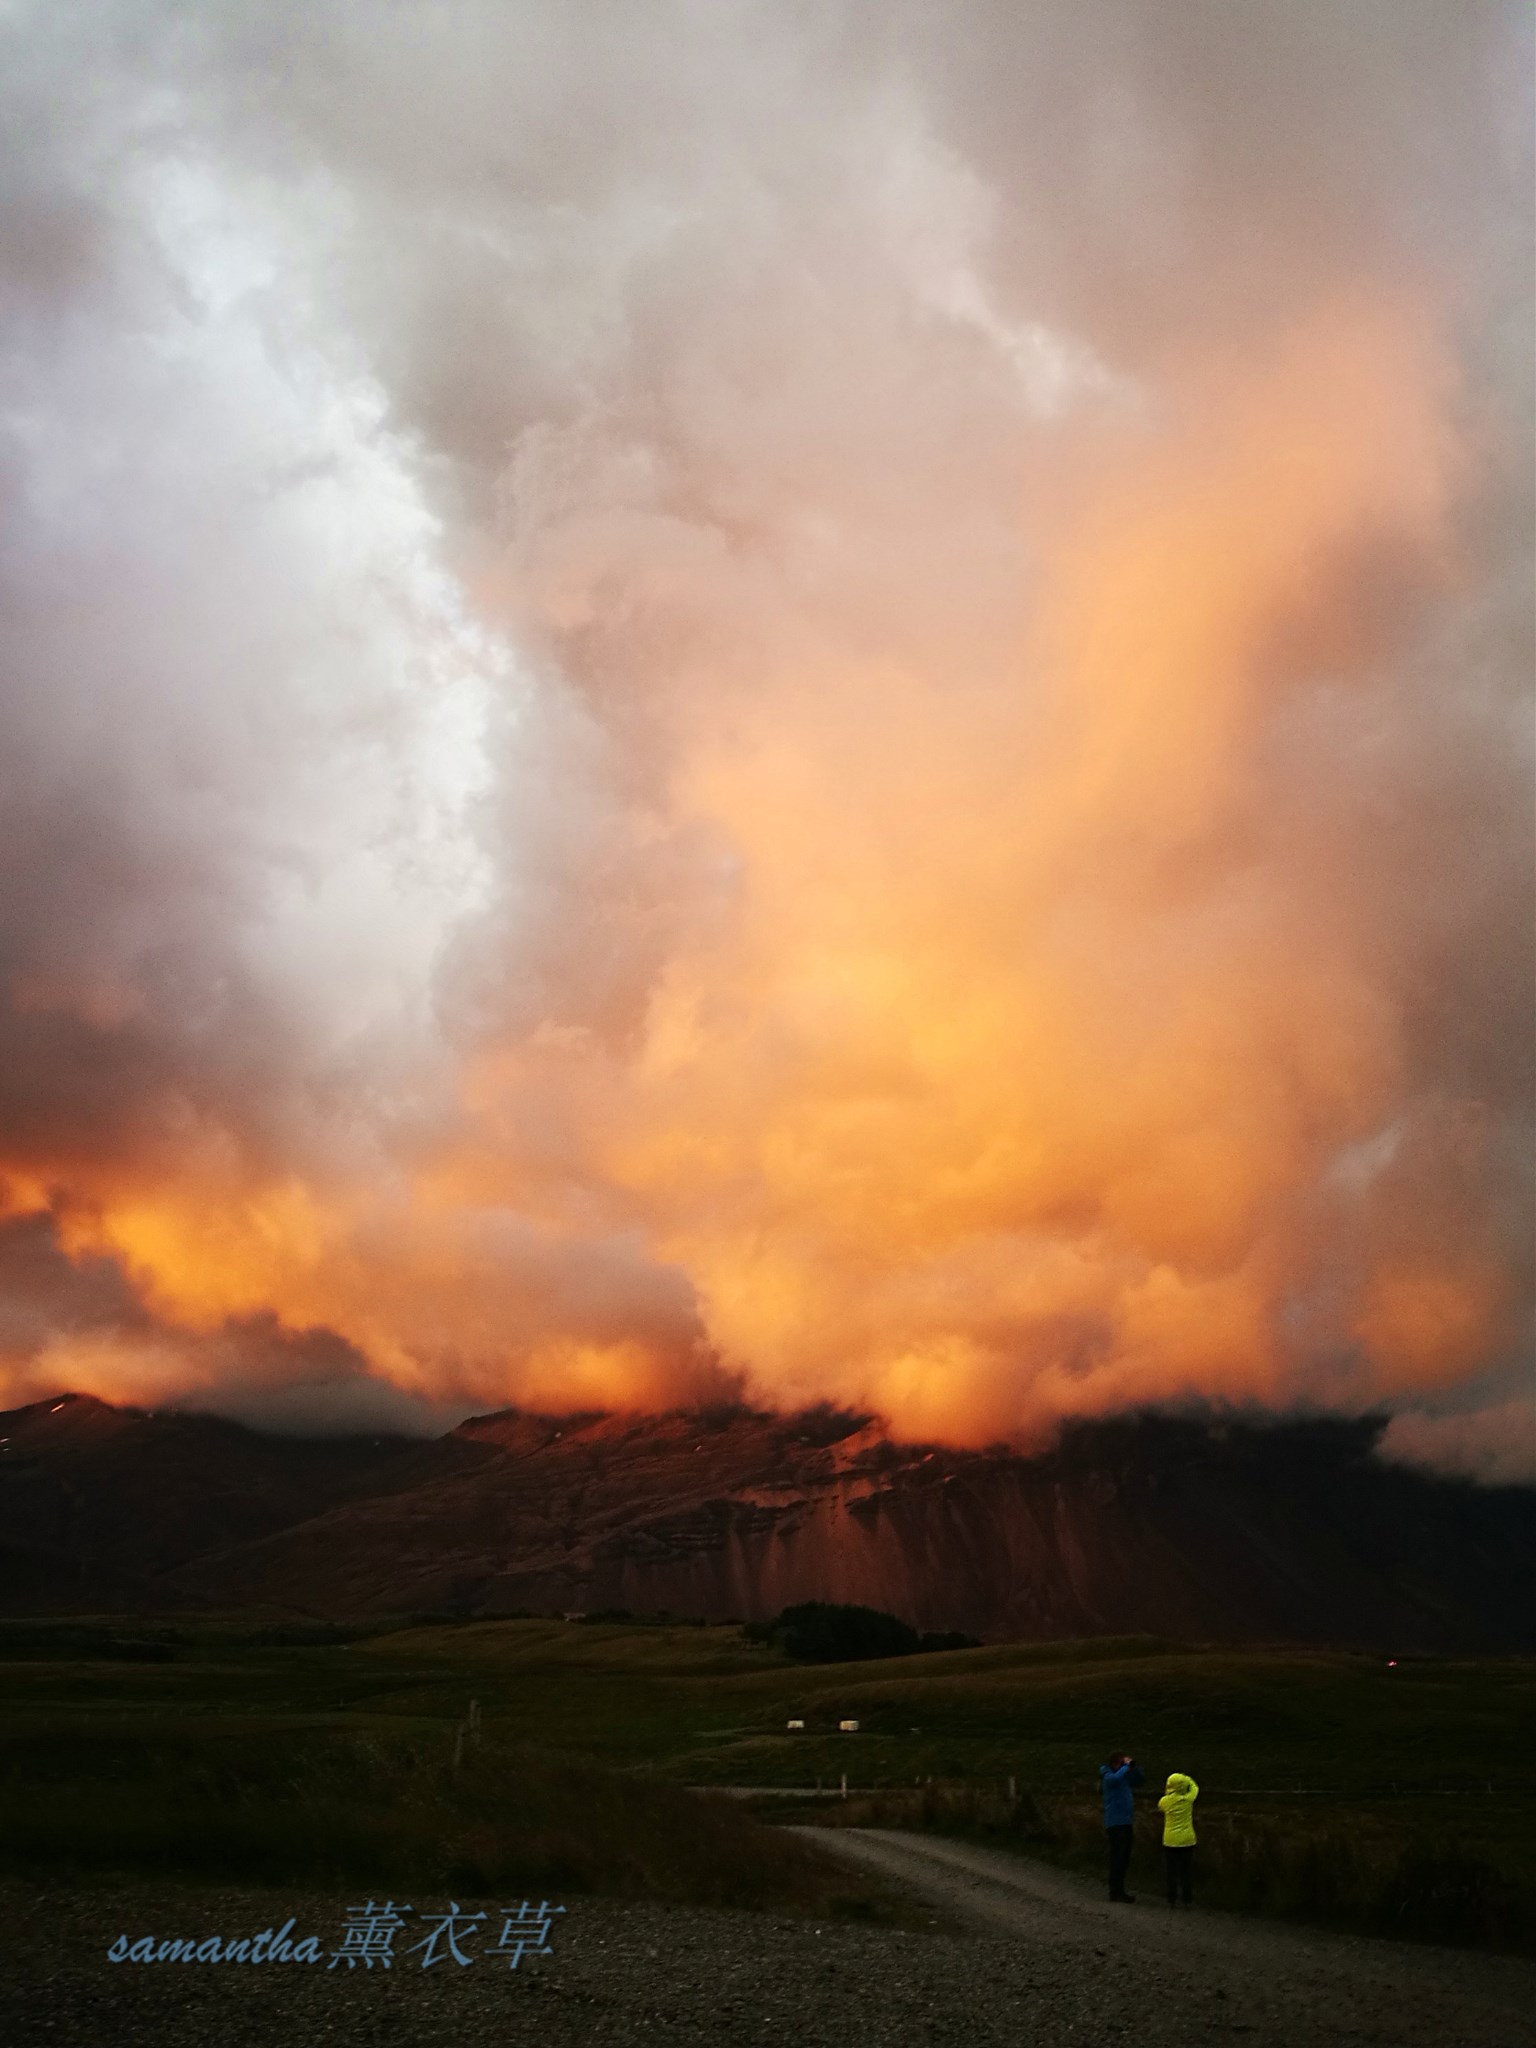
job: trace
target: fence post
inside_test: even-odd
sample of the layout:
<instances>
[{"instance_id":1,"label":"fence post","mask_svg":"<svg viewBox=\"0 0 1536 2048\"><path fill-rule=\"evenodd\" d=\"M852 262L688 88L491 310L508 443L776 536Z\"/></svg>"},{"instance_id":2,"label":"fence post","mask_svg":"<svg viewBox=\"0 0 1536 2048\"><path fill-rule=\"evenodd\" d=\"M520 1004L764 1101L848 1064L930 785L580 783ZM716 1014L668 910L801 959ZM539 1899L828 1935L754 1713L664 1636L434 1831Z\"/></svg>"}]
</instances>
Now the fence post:
<instances>
[{"instance_id":1,"label":"fence post","mask_svg":"<svg viewBox=\"0 0 1536 2048\"><path fill-rule=\"evenodd\" d=\"M846 1799L848 1795L848 1785L846 1771L841 1776L840 1786L842 1798Z\"/></svg>"},{"instance_id":2,"label":"fence post","mask_svg":"<svg viewBox=\"0 0 1536 2048\"><path fill-rule=\"evenodd\" d=\"M1010 1801L1016 1801L1017 1797L1016 1778L1016 1774L1010 1774L1008 1778L1008 1796Z\"/></svg>"}]
</instances>

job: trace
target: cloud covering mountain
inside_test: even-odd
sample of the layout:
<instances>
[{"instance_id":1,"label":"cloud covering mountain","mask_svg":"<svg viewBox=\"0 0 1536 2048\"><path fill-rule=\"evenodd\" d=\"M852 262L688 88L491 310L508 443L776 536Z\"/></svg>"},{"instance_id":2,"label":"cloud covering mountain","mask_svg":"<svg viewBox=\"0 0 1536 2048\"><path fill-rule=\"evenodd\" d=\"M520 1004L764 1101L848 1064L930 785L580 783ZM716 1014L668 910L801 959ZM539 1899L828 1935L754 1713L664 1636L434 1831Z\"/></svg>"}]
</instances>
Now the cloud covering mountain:
<instances>
[{"instance_id":1,"label":"cloud covering mountain","mask_svg":"<svg viewBox=\"0 0 1536 2048\"><path fill-rule=\"evenodd\" d=\"M1506 5L922 4L178 4L10 7L0 71L0 805L0 1364L13 1402L63 1387L287 1420L436 1423L486 1405L841 1400L913 1433L976 1442L1152 1402L1401 1409L1396 1442L1464 1464L1498 1415L1529 1416L1533 1069L1531 32L1528 9Z\"/></svg>"}]
</instances>

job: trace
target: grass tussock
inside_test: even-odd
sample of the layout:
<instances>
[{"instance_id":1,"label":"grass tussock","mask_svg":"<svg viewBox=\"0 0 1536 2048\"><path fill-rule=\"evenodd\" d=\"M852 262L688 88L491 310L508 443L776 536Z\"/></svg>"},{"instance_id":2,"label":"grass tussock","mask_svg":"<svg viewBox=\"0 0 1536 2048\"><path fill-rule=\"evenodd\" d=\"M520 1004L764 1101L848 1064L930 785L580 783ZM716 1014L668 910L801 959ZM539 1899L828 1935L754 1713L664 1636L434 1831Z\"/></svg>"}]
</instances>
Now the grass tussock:
<instances>
[{"instance_id":1,"label":"grass tussock","mask_svg":"<svg viewBox=\"0 0 1536 2048\"><path fill-rule=\"evenodd\" d=\"M1536 1887L1483 1843L1459 1834L1453 1817L1419 1810L1366 1817L1356 1810L1343 1815L1226 1811L1203 1799L1198 1821L1196 1892L1201 1905L1302 1920L1363 1933L1536 1953ZM813 1816L828 1825L919 1828L993 1844L1083 1872L1102 1873L1106 1851L1098 1802L1090 1798L1006 1796L983 1787L935 1785L909 1792L882 1791L830 1802ZM1163 1884L1160 1820L1155 1813L1138 1813L1132 1885L1155 1897Z\"/></svg>"},{"instance_id":2,"label":"grass tussock","mask_svg":"<svg viewBox=\"0 0 1536 2048\"><path fill-rule=\"evenodd\" d=\"M830 1916L889 1917L881 1889L756 1820L736 1802L626 1775L556 1754L486 1745L453 1764L439 1740L406 1741L331 1731L264 1732L178 1741L121 1730L35 1738L11 1745L0 1774L0 1869L29 1878L105 1875L335 1888L428 1885L455 1895L602 1893Z\"/></svg>"}]
</instances>

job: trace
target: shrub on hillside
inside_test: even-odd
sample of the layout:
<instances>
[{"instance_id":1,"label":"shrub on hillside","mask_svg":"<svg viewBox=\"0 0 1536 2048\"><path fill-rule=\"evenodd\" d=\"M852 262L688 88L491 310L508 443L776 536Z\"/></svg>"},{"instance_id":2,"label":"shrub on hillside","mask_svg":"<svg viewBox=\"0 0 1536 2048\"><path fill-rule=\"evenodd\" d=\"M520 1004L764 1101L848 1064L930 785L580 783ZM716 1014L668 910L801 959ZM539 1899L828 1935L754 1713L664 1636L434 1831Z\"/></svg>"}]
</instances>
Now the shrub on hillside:
<instances>
[{"instance_id":1,"label":"shrub on hillside","mask_svg":"<svg viewBox=\"0 0 1536 2048\"><path fill-rule=\"evenodd\" d=\"M771 1643L795 1661L825 1663L899 1657L922 1652L979 1647L978 1639L956 1631L922 1634L894 1615L865 1606L808 1601L783 1609L773 1622L749 1625L746 1632L751 1639Z\"/></svg>"}]
</instances>

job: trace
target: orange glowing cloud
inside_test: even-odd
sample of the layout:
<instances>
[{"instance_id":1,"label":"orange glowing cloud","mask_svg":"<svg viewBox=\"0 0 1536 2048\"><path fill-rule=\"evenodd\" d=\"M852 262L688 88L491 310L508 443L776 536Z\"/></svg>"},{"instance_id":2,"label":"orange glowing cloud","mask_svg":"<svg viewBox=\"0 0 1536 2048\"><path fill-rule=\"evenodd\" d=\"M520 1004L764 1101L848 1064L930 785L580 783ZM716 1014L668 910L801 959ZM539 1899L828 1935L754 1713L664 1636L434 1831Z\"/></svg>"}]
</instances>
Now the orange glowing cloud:
<instances>
[{"instance_id":1,"label":"orange glowing cloud","mask_svg":"<svg viewBox=\"0 0 1536 2048\"><path fill-rule=\"evenodd\" d=\"M987 669L850 658L831 639L768 652L748 695L679 688L672 704L675 806L732 848L740 873L731 912L671 952L631 1045L547 1030L469 1059L460 1136L384 1188L287 1180L248 1188L146 1187L73 1214L65 1242L117 1256L158 1318L192 1333L260 1312L338 1332L398 1384L552 1403L664 1401L703 1355L772 1400L833 1396L873 1404L910 1430L982 1436L1085 1410L1201 1392L1282 1400L1307 1384L1283 1334L1282 1301L1308 1279L1295 1263L1296 1212L1332 1157L1389 1115L1403 1067L1391 996L1363 969L1348 889L1321 903L1265 834L1262 756L1270 721L1313 672L1287 654L1297 637L1327 650L1331 686L1365 690L1387 626L1362 617L1340 565L1365 546L1408 556L1419 579L1449 574L1444 369L1406 310L1356 299L1323 308L1261 361L1192 365L1115 457L1036 500L1038 602L1028 631ZM1365 1271L1335 1340L1364 1347L1374 1384L1421 1386L1466 1368L1485 1320L1486 1277ZM607 1303L595 1238L627 1244L631 1270ZM675 1277L646 1312L634 1296L639 1269ZM511 1210L525 1236L511 1253L486 1215Z\"/></svg>"},{"instance_id":2,"label":"orange glowing cloud","mask_svg":"<svg viewBox=\"0 0 1536 2048\"><path fill-rule=\"evenodd\" d=\"M364 1379L448 1410L502 1403L657 1405L738 1389L774 1403L835 1399L884 1412L897 1430L975 1440L1186 1398L1283 1406L1422 1398L1507 1371L1520 1348L1528 793L1513 683L1529 599L1510 593L1521 485L1504 473L1500 306L1473 238L1443 252L1404 198L1413 149L1335 91L1348 51L1277 19L1287 64L1235 47L1193 81L1163 58L1101 93L1119 40L1052 43L1016 77L1056 75L1083 143L1057 190L1054 143L1003 143L987 80L865 73L765 21L763 62L705 38L698 77L586 53L604 113L512 173L501 134L346 119L285 93L261 117L335 177L335 217L288 203L211 129L204 162L164 166L130 199L176 292L129 320L108 275L35 381L60 393L16 758L16 868L45 878L0 920L0 1371L15 1396L65 1383L130 1397ZM1410 42L1426 105L1481 135L1478 75L1445 107L1439 44ZM483 59L513 92L527 56L509 19ZM389 34L362 50L362 78L415 75ZM640 127L627 62L679 95ZM281 278L292 330L275 353L269 286Z\"/></svg>"}]
</instances>

